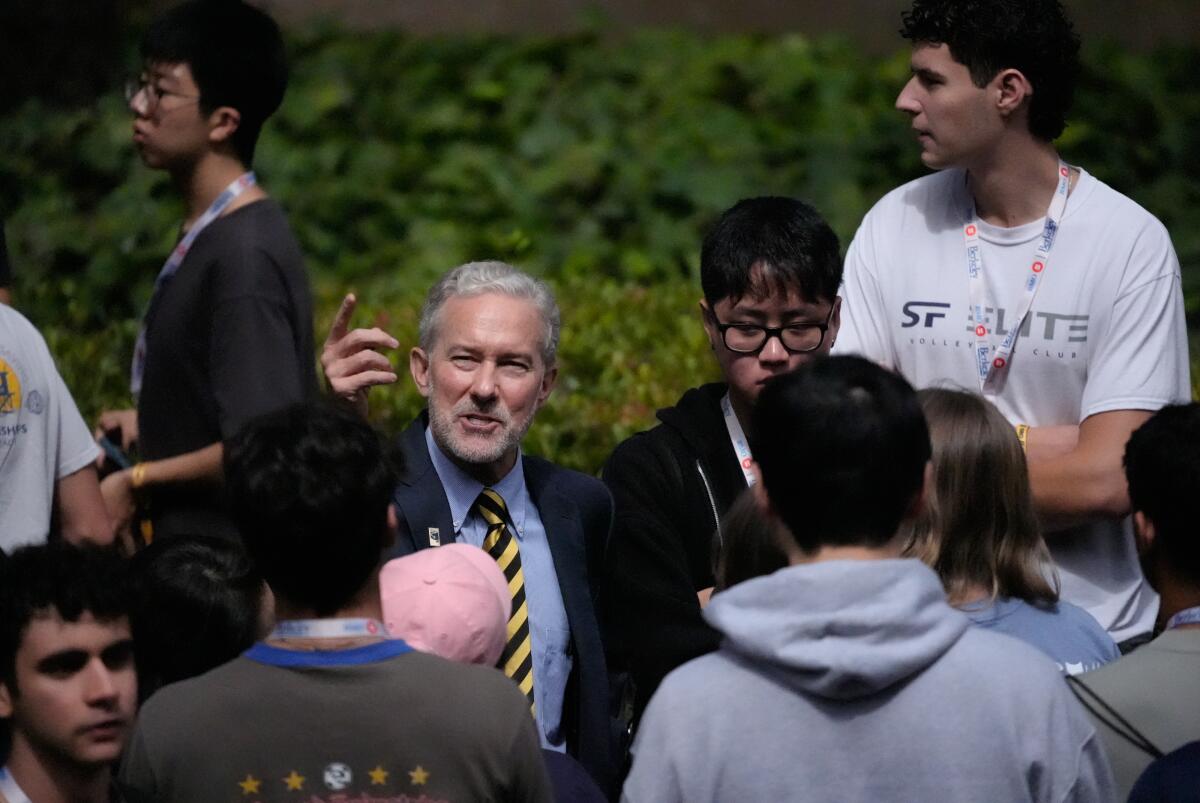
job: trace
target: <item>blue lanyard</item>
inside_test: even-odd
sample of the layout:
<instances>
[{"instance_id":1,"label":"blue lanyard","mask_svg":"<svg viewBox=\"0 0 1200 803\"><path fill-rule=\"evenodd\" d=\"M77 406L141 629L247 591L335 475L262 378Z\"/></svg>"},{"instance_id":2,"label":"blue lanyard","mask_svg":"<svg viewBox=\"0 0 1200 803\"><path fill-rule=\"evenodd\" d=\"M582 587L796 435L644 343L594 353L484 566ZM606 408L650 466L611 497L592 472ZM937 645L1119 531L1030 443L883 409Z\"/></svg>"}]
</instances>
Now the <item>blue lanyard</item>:
<instances>
[{"instance_id":1,"label":"blue lanyard","mask_svg":"<svg viewBox=\"0 0 1200 803\"><path fill-rule=\"evenodd\" d=\"M345 618L337 619L288 620L278 622L270 635L272 639L302 638L319 639L335 639L353 637L388 637L386 627L378 620L366 618Z\"/></svg>"},{"instance_id":2,"label":"blue lanyard","mask_svg":"<svg viewBox=\"0 0 1200 803\"><path fill-rule=\"evenodd\" d=\"M1173 615L1168 621L1165 628L1168 630L1180 626L1200 623L1200 605L1182 610Z\"/></svg>"}]
</instances>

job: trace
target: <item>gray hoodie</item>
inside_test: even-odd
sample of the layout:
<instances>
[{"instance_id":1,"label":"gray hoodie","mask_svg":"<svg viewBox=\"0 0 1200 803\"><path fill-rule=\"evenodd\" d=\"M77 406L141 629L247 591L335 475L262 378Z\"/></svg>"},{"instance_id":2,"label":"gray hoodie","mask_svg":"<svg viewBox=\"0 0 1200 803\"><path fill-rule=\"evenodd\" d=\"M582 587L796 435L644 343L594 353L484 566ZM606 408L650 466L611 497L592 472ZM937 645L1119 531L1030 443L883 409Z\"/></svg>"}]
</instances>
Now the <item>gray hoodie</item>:
<instances>
[{"instance_id":1,"label":"gray hoodie","mask_svg":"<svg viewBox=\"0 0 1200 803\"><path fill-rule=\"evenodd\" d=\"M632 803L811 800L816 801L1113 801L1112 777L1093 730L1054 664L1035 648L1010 637L974 628L964 615L947 605L937 575L916 560L826 561L792 567L738 585L714 597L704 616L725 637L721 649L671 672L650 703L634 746L635 760L622 797Z\"/></svg>"}]
</instances>

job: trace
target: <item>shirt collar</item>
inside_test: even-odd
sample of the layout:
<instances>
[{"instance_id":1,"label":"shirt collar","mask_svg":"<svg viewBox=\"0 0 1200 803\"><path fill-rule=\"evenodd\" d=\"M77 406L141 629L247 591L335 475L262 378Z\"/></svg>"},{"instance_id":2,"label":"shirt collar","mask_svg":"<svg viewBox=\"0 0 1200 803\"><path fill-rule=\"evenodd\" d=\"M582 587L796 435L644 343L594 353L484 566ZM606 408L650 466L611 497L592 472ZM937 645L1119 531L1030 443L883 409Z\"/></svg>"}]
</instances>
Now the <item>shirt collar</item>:
<instances>
[{"instance_id":1,"label":"shirt collar","mask_svg":"<svg viewBox=\"0 0 1200 803\"><path fill-rule=\"evenodd\" d=\"M464 524L473 513L473 505L484 487L491 487L504 499L518 537L523 537L525 524L527 492L523 468L523 459L519 447L514 465L507 475L492 486L485 486L462 470L443 452L433 437L431 428L427 427L425 433L427 449L436 472L442 483L450 508L455 533L461 533Z\"/></svg>"}]
</instances>

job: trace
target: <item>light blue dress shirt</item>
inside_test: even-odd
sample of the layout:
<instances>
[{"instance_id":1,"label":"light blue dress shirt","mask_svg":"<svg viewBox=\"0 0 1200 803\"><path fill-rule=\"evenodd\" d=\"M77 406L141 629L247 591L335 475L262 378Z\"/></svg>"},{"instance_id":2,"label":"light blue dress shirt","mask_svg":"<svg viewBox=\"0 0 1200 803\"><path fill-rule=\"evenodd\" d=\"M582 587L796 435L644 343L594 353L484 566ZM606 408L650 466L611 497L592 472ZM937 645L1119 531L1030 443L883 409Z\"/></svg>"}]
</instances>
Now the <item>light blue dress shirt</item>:
<instances>
[{"instance_id":1,"label":"light blue dress shirt","mask_svg":"<svg viewBox=\"0 0 1200 803\"><path fill-rule=\"evenodd\" d=\"M529 615L537 721L543 748L565 752L565 735L562 729L562 714L566 685L573 666L573 658L570 652L570 630L544 525L526 487L522 458L519 452L513 468L502 480L490 487L504 499L518 543ZM473 509L476 500L485 486L465 473L444 454L427 428L425 433L428 452L446 494L457 541L482 548L488 525Z\"/></svg>"}]
</instances>

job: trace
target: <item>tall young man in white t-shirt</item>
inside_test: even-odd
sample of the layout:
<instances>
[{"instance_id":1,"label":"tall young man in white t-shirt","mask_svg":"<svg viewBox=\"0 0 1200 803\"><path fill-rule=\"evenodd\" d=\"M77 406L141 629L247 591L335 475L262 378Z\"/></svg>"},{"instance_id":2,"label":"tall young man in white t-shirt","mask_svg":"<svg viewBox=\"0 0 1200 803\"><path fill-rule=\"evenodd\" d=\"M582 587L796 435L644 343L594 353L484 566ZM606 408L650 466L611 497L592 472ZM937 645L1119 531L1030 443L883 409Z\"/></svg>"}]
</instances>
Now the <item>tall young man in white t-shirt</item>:
<instances>
[{"instance_id":1,"label":"tall young man in white t-shirt","mask_svg":"<svg viewBox=\"0 0 1200 803\"><path fill-rule=\"evenodd\" d=\"M1027 445L1032 487L1062 582L1064 598L1088 609L1120 642L1143 635L1152 628L1158 603L1138 567L1127 516L1129 504L1120 459L1129 434L1158 408L1190 396L1186 336L1178 262L1165 228L1145 210L1077 167L1063 164L1052 142L1063 130L1078 70L1078 39L1059 2L917 0L903 18L903 35L912 42L912 76L895 103L910 118L925 164L938 172L891 191L867 214L847 254L842 332L837 352L864 354L901 372L917 386L956 385L981 391L1005 413Z\"/></svg>"}]
</instances>

